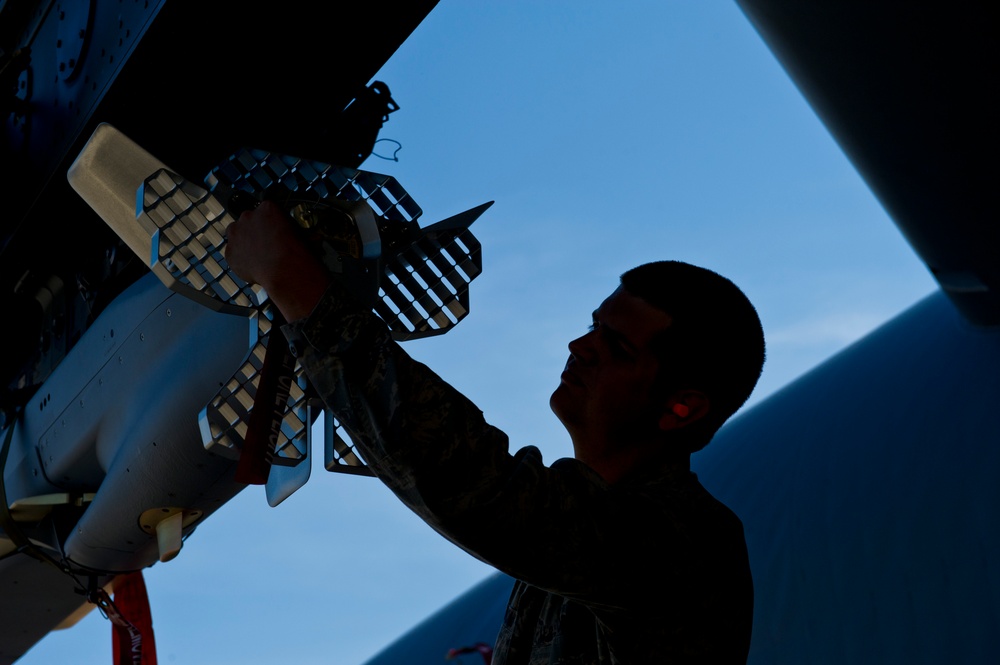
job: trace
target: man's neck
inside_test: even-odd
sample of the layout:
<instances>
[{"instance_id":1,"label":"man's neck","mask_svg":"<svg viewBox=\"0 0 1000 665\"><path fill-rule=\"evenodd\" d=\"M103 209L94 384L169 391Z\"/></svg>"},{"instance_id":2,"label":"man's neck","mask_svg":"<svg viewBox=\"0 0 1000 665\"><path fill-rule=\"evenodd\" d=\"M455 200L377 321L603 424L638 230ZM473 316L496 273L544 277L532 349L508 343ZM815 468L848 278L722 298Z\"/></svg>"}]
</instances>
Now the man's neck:
<instances>
[{"instance_id":1,"label":"man's neck","mask_svg":"<svg viewBox=\"0 0 1000 665\"><path fill-rule=\"evenodd\" d=\"M600 456L580 454L579 449L575 457L599 474L610 486L626 478L642 474L648 470L653 470L657 473L664 469L668 469L685 472L690 470L690 454L686 450L679 452L663 445L655 446L636 446L623 450L618 450L613 453Z\"/></svg>"}]
</instances>

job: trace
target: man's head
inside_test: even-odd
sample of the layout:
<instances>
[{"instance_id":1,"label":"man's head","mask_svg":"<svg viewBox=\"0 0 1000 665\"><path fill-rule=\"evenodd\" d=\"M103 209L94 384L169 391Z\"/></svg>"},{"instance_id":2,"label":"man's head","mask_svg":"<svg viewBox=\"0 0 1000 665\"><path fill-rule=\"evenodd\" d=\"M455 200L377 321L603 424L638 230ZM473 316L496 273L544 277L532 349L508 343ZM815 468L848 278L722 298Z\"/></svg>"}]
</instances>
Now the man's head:
<instances>
[{"instance_id":1,"label":"man's head","mask_svg":"<svg viewBox=\"0 0 1000 665\"><path fill-rule=\"evenodd\" d=\"M656 352L661 364L658 389L668 392L679 390L696 390L706 395L711 405L708 413L685 434L692 436L691 451L704 447L723 423L739 409L750 396L760 376L765 358L765 343L761 323L754 307L740 289L729 280L709 270L677 261L662 261L637 266L621 276L622 288L656 308L671 315L671 325L655 340Z\"/></svg>"},{"instance_id":2,"label":"man's head","mask_svg":"<svg viewBox=\"0 0 1000 665\"><path fill-rule=\"evenodd\" d=\"M660 262L642 265L622 274L621 285L594 313L592 331L570 343L570 356L560 384L551 397L551 407L570 432L578 458L598 468L602 463L594 457L631 453L633 448L656 449L666 445L677 455L700 449L749 396L761 371L764 358L763 334L756 312L742 292L728 280L708 270L678 262Z\"/></svg>"}]
</instances>

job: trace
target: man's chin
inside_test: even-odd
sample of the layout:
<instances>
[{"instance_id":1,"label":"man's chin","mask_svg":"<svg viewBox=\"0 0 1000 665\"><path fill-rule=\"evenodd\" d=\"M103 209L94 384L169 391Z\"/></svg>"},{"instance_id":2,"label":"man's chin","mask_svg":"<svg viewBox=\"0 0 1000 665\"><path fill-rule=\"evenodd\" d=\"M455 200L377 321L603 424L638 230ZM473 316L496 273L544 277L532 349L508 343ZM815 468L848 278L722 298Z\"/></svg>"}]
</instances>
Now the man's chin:
<instances>
[{"instance_id":1,"label":"man's chin","mask_svg":"<svg viewBox=\"0 0 1000 665\"><path fill-rule=\"evenodd\" d=\"M550 396L549 403L550 408L557 417L561 416L560 415L559 402L560 398L559 393L562 385L556 388Z\"/></svg>"},{"instance_id":2,"label":"man's chin","mask_svg":"<svg viewBox=\"0 0 1000 665\"><path fill-rule=\"evenodd\" d=\"M549 404L551 410L562 423L566 426L571 419L572 407L574 400L572 396L568 394L566 383L560 383L560 385L555 389L550 397Z\"/></svg>"}]
</instances>

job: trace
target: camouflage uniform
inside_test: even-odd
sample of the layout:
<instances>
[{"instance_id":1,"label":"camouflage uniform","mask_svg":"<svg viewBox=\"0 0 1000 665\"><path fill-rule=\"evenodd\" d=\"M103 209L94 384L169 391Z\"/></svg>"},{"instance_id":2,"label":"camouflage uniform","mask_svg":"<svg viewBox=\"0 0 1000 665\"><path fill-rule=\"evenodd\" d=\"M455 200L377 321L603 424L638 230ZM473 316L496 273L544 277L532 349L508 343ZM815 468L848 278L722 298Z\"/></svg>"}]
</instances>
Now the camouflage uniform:
<instances>
[{"instance_id":1,"label":"camouflage uniform","mask_svg":"<svg viewBox=\"0 0 1000 665\"><path fill-rule=\"evenodd\" d=\"M538 448L527 447L509 455L507 435L486 423L480 410L426 367L410 358L391 338L384 324L374 315L359 310L334 285L308 319L287 325L285 332L317 391L349 431L369 466L398 497L433 528L466 551L517 579L494 652L494 665L560 665L746 662L752 611L752 586L741 522L728 509L710 496L684 465L646 469L611 486L581 462L564 458L545 468Z\"/></svg>"}]
</instances>

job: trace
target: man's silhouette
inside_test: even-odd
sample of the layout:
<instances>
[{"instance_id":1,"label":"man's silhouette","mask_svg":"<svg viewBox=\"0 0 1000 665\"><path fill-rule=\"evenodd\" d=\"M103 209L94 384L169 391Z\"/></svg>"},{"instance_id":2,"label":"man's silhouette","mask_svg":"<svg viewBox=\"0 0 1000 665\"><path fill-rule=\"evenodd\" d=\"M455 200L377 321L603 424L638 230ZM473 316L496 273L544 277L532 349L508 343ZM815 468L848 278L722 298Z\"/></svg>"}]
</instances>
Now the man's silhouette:
<instances>
[{"instance_id":1,"label":"man's silhouette","mask_svg":"<svg viewBox=\"0 0 1000 665\"><path fill-rule=\"evenodd\" d=\"M618 287L593 313L591 330L569 344L569 360L549 403L572 437L575 457L544 466L538 449L530 445L510 455L506 434L487 424L478 408L394 343L381 320L359 307L297 239L287 218L273 204L265 203L229 227L227 261L242 278L261 284L289 322L284 331L315 388L351 435L370 468L409 507L437 531L467 551L517 579L494 651L494 664L745 663L749 646L752 612L752 585L742 526L737 517L703 489L689 467L690 454L704 446L750 394L763 366L765 341L752 304L731 282L708 270L677 262L648 263L624 274Z\"/></svg>"}]
</instances>

